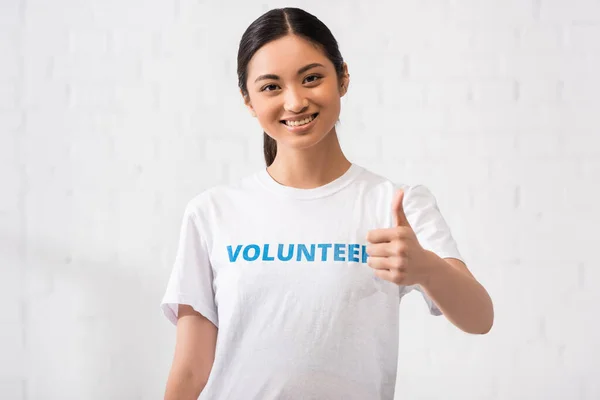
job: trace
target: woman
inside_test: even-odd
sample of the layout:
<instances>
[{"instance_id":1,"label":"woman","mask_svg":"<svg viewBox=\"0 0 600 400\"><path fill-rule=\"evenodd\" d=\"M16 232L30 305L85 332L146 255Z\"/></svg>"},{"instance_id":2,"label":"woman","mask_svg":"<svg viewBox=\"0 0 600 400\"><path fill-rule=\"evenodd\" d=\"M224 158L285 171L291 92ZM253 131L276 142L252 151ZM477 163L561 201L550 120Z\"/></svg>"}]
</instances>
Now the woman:
<instances>
[{"instance_id":1,"label":"woman","mask_svg":"<svg viewBox=\"0 0 600 400\"><path fill-rule=\"evenodd\" d=\"M253 22L242 37L238 55L239 87L247 107L264 130L264 153L267 167L232 184L210 188L191 200L186 208L176 260L162 304L165 315L177 326L176 351L164 398L169 399L220 399L346 399L393 399L398 355L398 311L401 297L412 289L420 290L434 315L444 314L454 325L469 333L488 333L493 321L492 303L487 293L466 268L432 194L423 186L398 185L349 161L341 150L335 127L340 111L340 99L348 91L349 73L332 34L317 18L297 8L273 9Z\"/></svg>"}]
</instances>

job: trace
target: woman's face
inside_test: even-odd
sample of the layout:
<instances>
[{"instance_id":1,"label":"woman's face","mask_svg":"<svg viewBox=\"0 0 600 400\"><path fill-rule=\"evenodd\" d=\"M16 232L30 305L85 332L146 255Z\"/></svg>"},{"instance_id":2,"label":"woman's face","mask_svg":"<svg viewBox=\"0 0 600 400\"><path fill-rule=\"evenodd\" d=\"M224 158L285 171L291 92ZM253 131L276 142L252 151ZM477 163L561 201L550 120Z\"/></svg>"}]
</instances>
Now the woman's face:
<instances>
[{"instance_id":1,"label":"woman's face","mask_svg":"<svg viewBox=\"0 0 600 400\"><path fill-rule=\"evenodd\" d=\"M247 85L249 97L245 98L245 103L259 122L265 132L278 142L278 147L283 146L297 148L306 148L318 143L334 128L340 114L340 99L346 92L350 80L344 63L344 76L339 80L332 63L323 53L310 42L295 35L288 35L265 45L256 52L248 64Z\"/></svg>"}]
</instances>

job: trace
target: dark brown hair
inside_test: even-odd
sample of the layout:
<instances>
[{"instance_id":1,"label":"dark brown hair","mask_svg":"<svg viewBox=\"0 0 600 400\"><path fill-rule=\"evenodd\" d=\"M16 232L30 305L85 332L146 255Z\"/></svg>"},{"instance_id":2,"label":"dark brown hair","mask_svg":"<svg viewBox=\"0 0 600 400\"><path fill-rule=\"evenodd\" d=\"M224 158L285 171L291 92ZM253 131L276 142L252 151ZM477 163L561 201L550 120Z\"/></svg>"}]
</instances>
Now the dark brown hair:
<instances>
[{"instance_id":1,"label":"dark brown hair","mask_svg":"<svg viewBox=\"0 0 600 400\"><path fill-rule=\"evenodd\" d=\"M255 53L264 45L287 35L293 34L308 40L319 47L333 64L339 79L343 74L343 60L336 40L326 25L313 15L299 8L282 8L270 10L251 23L242 36L238 50L237 63L238 85L244 97L248 97L247 82L247 70L249 62ZM277 142L263 131L264 151L264 156L267 167L271 165L275 158L277 151Z\"/></svg>"}]
</instances>

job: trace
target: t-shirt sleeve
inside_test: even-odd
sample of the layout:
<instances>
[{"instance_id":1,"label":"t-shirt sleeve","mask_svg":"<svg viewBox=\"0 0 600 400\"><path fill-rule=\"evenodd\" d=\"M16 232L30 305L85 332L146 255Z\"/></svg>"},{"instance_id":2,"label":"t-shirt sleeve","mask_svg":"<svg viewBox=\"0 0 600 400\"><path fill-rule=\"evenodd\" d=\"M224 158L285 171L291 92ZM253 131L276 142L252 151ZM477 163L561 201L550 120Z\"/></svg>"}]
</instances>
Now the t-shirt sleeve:
<instances>
[{"instance_id":1,"label":"t-shirt sleeve","mask_svg":"<svg viewBox=\"0 0 600 400\"><path fill-rule=\"evenodd\" d=\"M178 246L174 263L161 304L161 308L166 318L175 325L177 324L178 310L179 303L189 305L196 311L205 317L218 327L218 315L214 296L213 273L206 241L201 232L199 217L192 206L188 204L185 211L180 231Z\"/></svg>"},{"instance_id":2,"label":"t-shirt sleeve","mask_svg":"<svg viewBox=\"0 0 600 400\"><path fill-rule=\"evenodd\" d=\"M449 227L441 213L436 200L434 196L426 186L422 185L404 187L405 195L403 202L404 210L408 220L416 234L420 244L424 249L433 252L441 258L454 258L464 262ZM409 286L401 287L401 296L415 289L421 293L429 308L431 314L437 316L442 315L441 311L433 301L427 295L420 285Z\"/></svg>"}]
</instances>

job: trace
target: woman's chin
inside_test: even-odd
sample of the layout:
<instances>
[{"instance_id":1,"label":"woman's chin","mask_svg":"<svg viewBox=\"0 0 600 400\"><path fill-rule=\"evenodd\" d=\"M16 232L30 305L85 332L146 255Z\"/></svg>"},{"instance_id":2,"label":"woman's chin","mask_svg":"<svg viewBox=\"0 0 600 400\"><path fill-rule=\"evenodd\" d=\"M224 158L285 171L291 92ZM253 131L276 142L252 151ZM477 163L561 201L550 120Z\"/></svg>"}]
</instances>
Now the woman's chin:
<instances>
[{"instance_id":1,"label":"woman's chin","mask_svg":"<svg viewBox=\"0 0 600 400\"><path fill-rule=\"evenodd\" d=\"M309 148L317 145L329 136L328 133L323 133L323 131L317 130L313 130L307 133L299 134L293 134L287 133L284 135L280 136L280 138L276 139L278 143L278 147L283 146L300 150Z\"/></svg>"}]
</instances>

